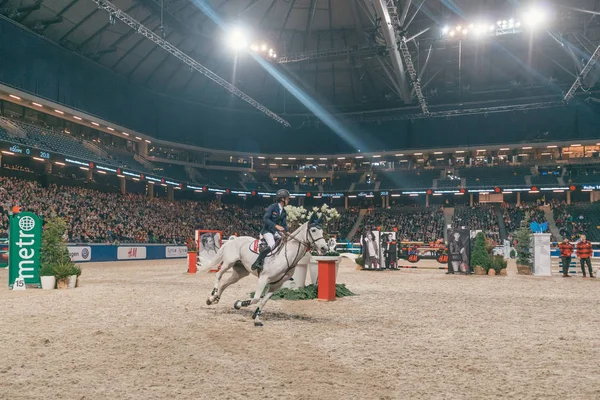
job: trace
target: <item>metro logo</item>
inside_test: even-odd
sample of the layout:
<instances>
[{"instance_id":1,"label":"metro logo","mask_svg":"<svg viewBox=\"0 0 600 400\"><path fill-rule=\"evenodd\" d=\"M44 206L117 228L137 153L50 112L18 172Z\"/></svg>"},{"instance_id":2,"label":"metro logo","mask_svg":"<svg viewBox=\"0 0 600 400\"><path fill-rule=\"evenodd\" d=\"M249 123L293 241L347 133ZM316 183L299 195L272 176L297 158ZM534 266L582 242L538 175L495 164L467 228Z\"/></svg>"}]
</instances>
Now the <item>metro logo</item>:
<instances>
[{"instance_id":1,"label":"metro logo","mask_svg":"<svg viewBox=\"0 0 600 400\"><path fill-rule=\"evenodd\" d=\"M26 212L17 214L11 217L10 221L9 244L9 287L12 288L16 279L24 279L26 285L40 285L39 271L40 259L40 251L42 228L42 221L33 213Z\"/></svg>"}]
</instances>

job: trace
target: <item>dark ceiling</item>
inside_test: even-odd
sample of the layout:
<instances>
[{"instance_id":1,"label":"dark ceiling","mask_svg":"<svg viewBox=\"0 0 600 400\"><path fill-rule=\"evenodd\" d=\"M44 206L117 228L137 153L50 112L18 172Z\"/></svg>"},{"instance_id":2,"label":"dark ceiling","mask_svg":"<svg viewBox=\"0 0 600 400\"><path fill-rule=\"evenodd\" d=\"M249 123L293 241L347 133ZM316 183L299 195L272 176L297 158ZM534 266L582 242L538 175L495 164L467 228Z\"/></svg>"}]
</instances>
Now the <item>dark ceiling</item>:
<instances>
[{"instance_id":1,"label":"dark ceiling","mask_svg":"<svg viewBox=\"0 0 600 400\"><path fill-rule=\"evenodd\" d=\"M600 16L564 8L560 4L549 7L554 16L546 27L531 35L523 33L484 39L447 40L440 35L442 26L475 23L483 18L493 23L498 19L518 17L520 11L513 1L489 0L403 0L397 5L401 12L408 3L407 21L413 19L406 30L408 37L430 28L408 45L422 84L425 97L431 106L470 103L488 104L501 100L522 101L561 98L600 42ZM206 0L218 17L228 25L237 24L244 27L260 42L267 42L280 57L299 58L299 53L330 50L348 50L346 54L328 57L312 55L309 60L285 63L274 62L285 75L322 105L340 112L406 108L419 112L417 97L413 95L410 104L402 100L394 83L393 69L374 3L378 0ZM61 45L158 92L219 106L228 106L231 102L230 94L118 20L112 24L107 13L90 0L0 0L0 13ZM236 54L224 43L229 28L223 29L200 8L204 0L114 0L113 4L243 91L275 112L287 115L307 111L247 53ZM600 11L598 0L573 0L568 2L570 7ZM596 84L595 70L585 83L586 88Z\"/></svg>"}]
</instances>

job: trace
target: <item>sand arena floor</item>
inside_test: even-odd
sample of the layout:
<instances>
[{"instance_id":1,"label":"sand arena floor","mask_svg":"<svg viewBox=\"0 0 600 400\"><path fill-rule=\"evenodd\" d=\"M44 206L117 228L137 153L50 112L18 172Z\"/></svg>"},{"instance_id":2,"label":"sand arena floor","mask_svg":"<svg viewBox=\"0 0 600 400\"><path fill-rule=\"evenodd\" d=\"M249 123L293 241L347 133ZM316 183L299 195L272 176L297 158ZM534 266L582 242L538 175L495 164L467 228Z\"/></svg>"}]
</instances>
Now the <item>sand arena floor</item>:
<instances>
[{"instance_id":1,"label":"sand arena floor","mask_svg":"<svg viewBox=\"0 0 600 400\"><path fill-rule=\"evenodd\" d=\"M72 290L10 292L6 287L7 273L0 270L0 399L252 399L427 399L431 398L600 399L600 280L521 277L475 277L447 276L441 271L358 272L350 264L341 265L339 279L358 295L331 303L272 301L267 305L263 328L254 328L250 318L251 310L234 311L231 304L251 291L256 279L247 278L225 292L220 305L209 307L204 304L213 282L213 274L185 275L184 261L85 264L82 287Z\"/></svg>"}]
</instances>

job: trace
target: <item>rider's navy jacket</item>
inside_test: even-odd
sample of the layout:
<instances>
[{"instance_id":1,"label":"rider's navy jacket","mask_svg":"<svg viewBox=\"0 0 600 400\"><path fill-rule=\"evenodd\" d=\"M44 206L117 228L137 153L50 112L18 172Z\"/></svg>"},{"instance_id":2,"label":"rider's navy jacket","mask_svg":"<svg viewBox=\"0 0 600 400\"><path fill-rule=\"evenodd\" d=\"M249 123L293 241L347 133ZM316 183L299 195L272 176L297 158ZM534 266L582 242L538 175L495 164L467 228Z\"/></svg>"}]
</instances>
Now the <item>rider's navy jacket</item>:
<instances>
[{"instance_id":1,"label":"rider's navy jacket","mask_svg":"<svg viewBox=\"0 0 600 400\"><path fill-rule=\"evenodd\" d=\"M287 219L287 215L284 207L280 213L279 207L279 203L274 203L268 207L264 216L264 225L261 234L269 232L274 234L277 232L276 225L280 225L288 232Z\"/></svg>"}]
</instances>

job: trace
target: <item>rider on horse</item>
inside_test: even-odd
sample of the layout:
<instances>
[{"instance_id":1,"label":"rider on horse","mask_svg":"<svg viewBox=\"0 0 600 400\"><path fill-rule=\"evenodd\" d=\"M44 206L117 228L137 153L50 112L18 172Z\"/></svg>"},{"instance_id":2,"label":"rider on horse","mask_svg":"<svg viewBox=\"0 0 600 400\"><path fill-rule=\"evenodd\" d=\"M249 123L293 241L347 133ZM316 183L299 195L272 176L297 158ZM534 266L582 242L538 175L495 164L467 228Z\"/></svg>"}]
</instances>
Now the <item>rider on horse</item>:
<instances>
[{"instance_id":1,"label":"rider on horse","mask_svg":"<svg viewBox=\"0 0 600 400\"><path fill-rule=\"evenodd\" d=\"M285 207L289 202L289 198L290 194L288 190L284 189L279 189L276 194L276 202L268 207L264 216L264 225L261 234L268 246L264 249L262 249L257 259L252 266L252 270L257 270L262 271L264 259L275 247L276 239L280 239L282 232L288 232L287 217Z\"/></svg>"}]
</instances>

